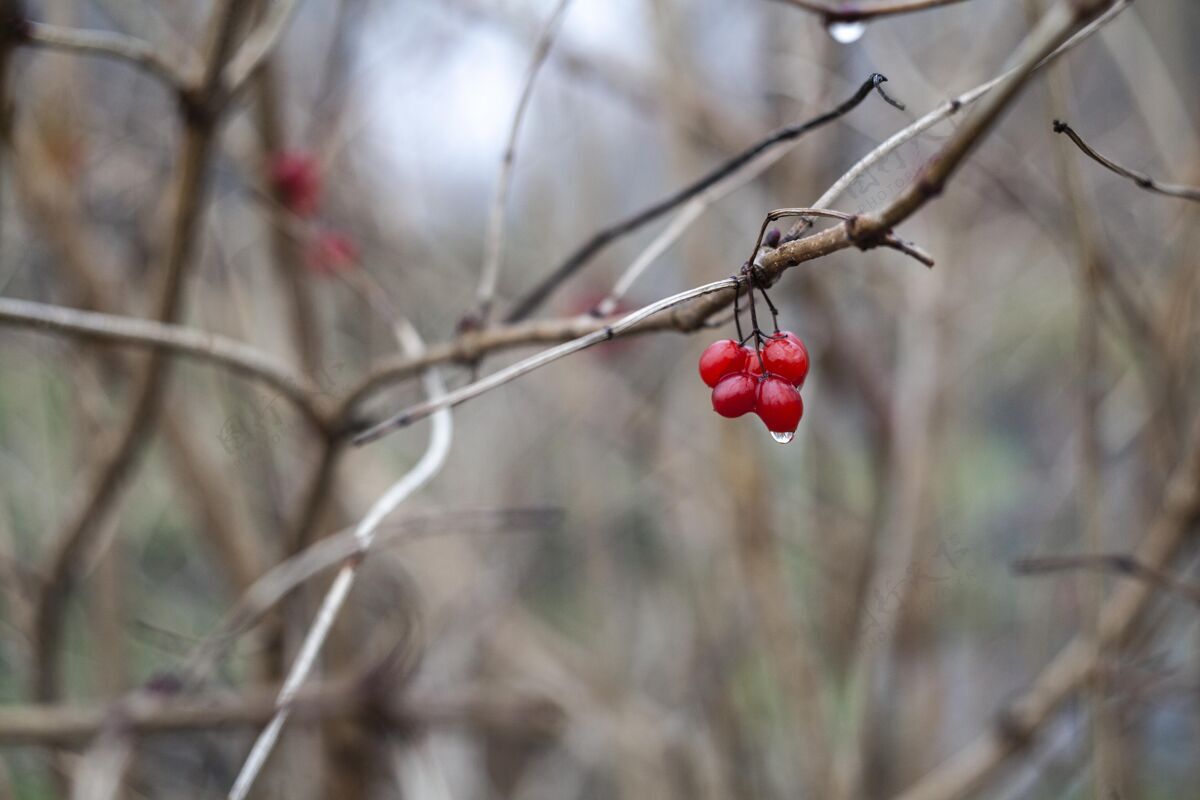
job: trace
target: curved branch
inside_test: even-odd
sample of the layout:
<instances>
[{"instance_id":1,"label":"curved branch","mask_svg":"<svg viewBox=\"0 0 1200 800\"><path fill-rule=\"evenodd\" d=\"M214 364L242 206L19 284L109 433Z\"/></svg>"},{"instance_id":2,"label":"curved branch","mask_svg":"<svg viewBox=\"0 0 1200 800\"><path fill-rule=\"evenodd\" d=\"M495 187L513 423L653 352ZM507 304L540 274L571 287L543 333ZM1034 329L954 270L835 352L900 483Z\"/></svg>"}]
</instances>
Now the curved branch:
<instances>
[{"instance_id":1,"label":"curved branch","mask_svg":"<svg viewBox=\"0 0 1200 800\"><path fill-rule=\"evenodd\" d=\"M314 401L322 393L318 386L261 350L241 342L216 334L150 319L143 319L79 310L53 305L0 297L0 325L18 326L37 332L74 336L89 341L140 346L212 363L276 389L317 426L326 427L327 420Z\"/></svg>"},{"instance_id":2,"label":"curved branch","mask_svg":"<svg viewBox=\"0 0 1200 800\"><path fill-rule=\"evenodd\" d=\"M913 13L964 2L964 0L895 0L866 5L859 3L847 3L834 0L781 0L781 1L821 16L826 24L860 22L875 18Z\"/></svg>"},{"instance_id":3,"label":"curved branch","mask_svg":"<svg viewBox=\"0 0 1200 800\"><path fill-rule=\"evenodd\" d=\"M416 464L379 497L354 529L356 555L347 560L328 589L307 632L277 697L276 712L258 736L229 792L229 800L242 800L247 796L277 741L289 717L294 700L308 678L357 577L359 569L376 538L380 524L405 500L435 477L447 459L453 438L453 419L448 407L443 407L434 417L432 430L427 448ZM393 315L395 333L403 350L418 356L425 347L421 337L406 319ZM433 401L444 395L446 390L440 371L431 366L424 374L426 392Z\"/></svg>"},{"instance_id":4,"label":"curved branch","mask_svg":"<svg viewBox=\"0 0 1200 800\"><path fill-rule=\"evenodd\" d=\"M1083 153L1110 171L1132 181L1141 188L1167 196L1200 202L1200 187L1194 187L1160 182L1143 173L1125 167L1111 160L1088 145L1066 122L1054 119L1053 128L1055 133L1066 134Z\"/></svg>"},{"instance_id":5,"label":"curved branch","mask_svg":"<svg viewBox=\"0 0 1200 800\"><path fill-rule=\"evenodd\" d=\"M189 84L188 76L194 70L178 68L153 44L122 33L98 30L78 29L28 21L21 29L20 41L26 45L121 60L141 68L175 90L181 90Z\"/></svg>"}]
</instances>

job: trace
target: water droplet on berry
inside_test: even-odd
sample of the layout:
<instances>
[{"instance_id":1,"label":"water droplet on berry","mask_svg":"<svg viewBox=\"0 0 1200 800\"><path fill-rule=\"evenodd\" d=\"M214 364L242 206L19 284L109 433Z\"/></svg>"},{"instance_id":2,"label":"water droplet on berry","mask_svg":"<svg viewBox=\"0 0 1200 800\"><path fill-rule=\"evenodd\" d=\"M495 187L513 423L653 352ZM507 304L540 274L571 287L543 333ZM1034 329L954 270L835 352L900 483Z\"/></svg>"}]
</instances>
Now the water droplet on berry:
<instances>
[{"instance_id":1,"label":"water droplet on berry","mask_svg":"<svg viewBox=\"0 0 1200 800\"><path fill-rule=\"evenodd\" d=\"M865 32L866 28L865 24L861 22L836 22L828 25L827 30L831 37L840 44L850 44L859 40Z\"/></svg>"},{"instance_id":2,"label":"water droplet on berry","mask_svg":"<svg viewBox=\"0 0 1200 800\"><path fill-rule=\"evenodd\" d=\"M794 432L780 432L772 431L771 434L772 438L777 442L781 444L788 444L794 439Z\"/></svg>"}]
</instances>

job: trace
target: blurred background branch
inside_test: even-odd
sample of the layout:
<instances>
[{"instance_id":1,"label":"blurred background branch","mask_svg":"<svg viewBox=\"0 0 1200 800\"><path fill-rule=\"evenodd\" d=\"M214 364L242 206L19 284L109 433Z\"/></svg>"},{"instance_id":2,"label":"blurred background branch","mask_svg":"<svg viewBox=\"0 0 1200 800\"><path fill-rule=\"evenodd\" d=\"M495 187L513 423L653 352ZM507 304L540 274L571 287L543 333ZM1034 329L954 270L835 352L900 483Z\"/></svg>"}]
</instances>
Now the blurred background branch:
<instances>
[{"instance_id":1,"label":"blurred background branch","mask_svg":"<svg viewBox=\"0 0 1200 800\"><path fill-rule=\"evenodd\" d=\"M718 0L461 0L407 4L108 0L0 1L0 694L0 795L18 797L244 796L269 797L1103 798L1188 796L1197 781L1195 533L1200 524L1197 208L1129 191L1126 181L1192 199L1200 168L1195 3L1114 0L723 3ZM780 326L805 339L811 360L799 429L783 448L749 419L721 420L694 368L701 348L738 330L734 310L765 288ZM1087 170L1065 139L1045 136L1048 116L1078 122L1060 130L1105 170Z\"/></svg>"}]
</instances>

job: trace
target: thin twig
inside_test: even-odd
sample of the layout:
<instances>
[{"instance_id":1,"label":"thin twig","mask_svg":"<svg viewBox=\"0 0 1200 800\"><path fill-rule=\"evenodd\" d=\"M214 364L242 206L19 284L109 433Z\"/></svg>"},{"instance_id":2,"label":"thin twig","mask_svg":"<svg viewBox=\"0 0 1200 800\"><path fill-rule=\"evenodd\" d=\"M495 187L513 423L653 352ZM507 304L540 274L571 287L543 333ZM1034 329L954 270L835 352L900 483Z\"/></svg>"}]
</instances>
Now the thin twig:
<instances>
[{"instance_id":1,"label":"thin twig","mask_svg":"<svg viewBox=\"0 0 1200 800\"><path fill-rule=\"evenodd\" d=\"M902 109L902 105L887 95L880 85L888 79L879 73L872 73L853 95L834 109L804 122L781 128L726 161L699 179L649 206L598 231L536 286L516 302L505 321L514 322L525 318L539 307L555 289L612 242L636 230L691 199L754 161L757 157L843 116L859 105L868 96L875 90L889 103Z\"/></svg>"},{"instance_id":2,"label":"thin twig","mask_svg":"<svg viewBox=\"0 0 1200 800\"><path fill-rule=\"evenodd\" d=\"M327 419L315 401L322 393L319 387L267 353L252 346L217 334L164 322L74 309L59 306L9 298L0 298L0 325L21 326L34 332L67 335L87 341L131 345L157 350L212 363L276 389L312 421L324 427Z\"/></svg>"},{"instance_id":3,"label":"thin twig","mask_svg":"<svg viewBox=\"0 0 1200 800\"><path fill-rule=\"evenodd\" d=\"M1083 153L1109 170L1132 181L1141 188L1164 195L1200 202L1200 188L1176 184L1163 183L1152 178L1143 173L1132 170L1115 162L1093 149L1065 122L1056 119L1053 123L1053 132L1066 134Z\"/></svg>"},{"instance_id":4,"label":"thin twig","mask_svg":"<svg viewBox=\"0 0 1200 800\"><path fill-rule=\"evenodd\" d=\"M779 0L821 16L826 24L859 22L875 18L899 15L922 11L959 3L965 0L894 0L865 5L859 2L852 3L838 2L834 0Z\"/></svg>"},{"instance_id":5,"label":"thin twig","mask_svg":"<svg viewBox=\"0 0 1200 800\"><path fill-rule=\"evenodd\" d=\"M524 78L523 85L512 119L490 208L485 244L485 251L477 294L478 307L471 321L479 326L486 325L495 299L504 246L507 200L515 164L516 146L522 123L532 95L537 76L549 53L555 37L562 23L571 0L560 0L545 24L534 48L534 52Z\"/></svg>"},{"instance_id":6,"label":"thin twig","mask_svg":"<svg viewBox=\"0 0 1200 800\"><path fill-rule=\"evenodd\" d=\"M600 329L558 346L544 351L435 399L431 399L403 411L370 427L353 438L353 444L359 446L376 440L393 431L411 424L442 409L455 406L566 356L613 338L651 316L692 299L740 285L738 279L732 278L708 284L677 294L639 309Z\"/></svg>"},{"instance_id":7,"label":"thin twig","mask_svg":"<svg viewBox=\"0 0 1200 800\"><path fill-rule=\"evenodd\" d=\"M122 60L140 67L175 90L181 90L190 84L192 76L198 71L192 54L185 52L168 56L152 43L119 32L70 28L30 21L24 25L20 41L30 46L59 50ZM175 66L181 58L185 62L182 68Z\"/></svg>"},{"instance_id":8,"label":"thin twig","mask_svg":"<svg viewBox=\"0 0 1200 800\"><path fill-rule=\"evenodd\" d=\"M230 800L244 800L274 747L290 713L291 703L309 676L355 580L362 561L361 557L347 561L335 578L324 598L278 695L276 713L257 739L246 759L228 795ZM453 431L452 417L448 408L443 408L434 416L429 445L420 460L377 500L355 529L355 537L360 555L370 549L379 526L400 504L437 474L449 453ZM416 331L405 319L396 317L394 325L401 347L412 355L419 355L425 345ZM431 368L426 371L424 379L427 394L433 401L445 394L445 387L439 369Z\"/></svg>"},{"instance_id":9,"label":"thin twig","mask_svg":"<svg viewBox=\"0 0 1200 800\"><path fill-rule=\"evenodd\" d=\"M1139 562L1135 557L1124 554L1100 554L1096 555L1075 555L1029 558L1015 561L1012 566L1014 572L1020 575L1035 575L1076 570L1085 570L1116 573L1123 576L1145 581L1182 596L1194 604L1200 605L1200 585L1186 581L1166 570Z\"/></svg>"}]
</instances>

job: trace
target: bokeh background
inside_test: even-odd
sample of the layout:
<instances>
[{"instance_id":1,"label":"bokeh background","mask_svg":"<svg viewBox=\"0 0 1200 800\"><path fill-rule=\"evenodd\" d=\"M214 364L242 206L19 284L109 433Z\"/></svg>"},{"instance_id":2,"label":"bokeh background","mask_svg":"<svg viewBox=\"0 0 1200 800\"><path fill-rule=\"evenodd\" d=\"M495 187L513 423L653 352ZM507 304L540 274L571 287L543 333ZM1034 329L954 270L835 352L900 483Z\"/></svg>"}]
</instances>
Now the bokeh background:
<instances>
[{"instance_id":1,"label":"bokeh background","mask_svg":"<svg viewBox=\"0 0 1200 800\"><path fill-rule=\"evenodd\" d=\"M835 762L853 774L846 797L893 797L979 734L1093 616L1096 598L1126 579L1103 573L1016 574L1012 562L1031 556L1132 551L1159 508L1197 406L1200 207L1153 194L1103 170L1050 130L1060 117L1115 160L1170 181L1200 184L1200 5L1163 0L1137 4L1033 82L944 192L899 230L937 258L931 271L891 250L844 251L785 273L771 297L814 356L796 441L780 447L754 418L718 418L694 368L701 349L733 328L629 337L574 355L458 407L448 463L393 519L423 519L424 535L392 542L367 560L322 664L321 680L370 684L372 704L469 703L463 713L398 726L363 714L309 715L289 727L258 788L261 797L550 798L835 797L815 776ZM305 372L333 398L397 351L387 318L363 294L379 292L431 343L452 339L474 304L489 210L506 138L539 32L555 5L544 0L308 0L219 132L181 323L248 342ZM497 308L502 312L598 228L690 181L779 126L832 108L876 70L907 112L872 97L840 120L807 136L763 176L716 202L630 289L628 309L737 271L768 209L809 204L870 148L940 103L998 74L1046 3L978 0L871 22L854 42L836 42L817 15L771 0L574 0L538 78L517 142ZM295 551L294 526L321 450L319 439L279 393L201 362L178 361L146 450L87 550L67 605L62 703L101 709L140 685L166 686L257 577ZM129 63L19 47L7 75L11 122L0 155L0 294L139 317L152 313L180 135L177 99ZM140 352L4 325L0 342L0 694L15 709L31 701L33 608L48 553L103 439L125 414ZM1105 691L1078 694L979 796L999 798L1186 798L1200 785L1196 605L1165 592L1130 645L1104 657ZM138 737L119 797L223 797L257 730L246 726ZM198 51L213 4L191 0L47 0L30 4L30 17L59 25L130 33L179 58ZM329 578L323 572L289 595L264 624L244 634L197 693L235 698L278 681ZM424 451L427 421L340 457L311 540L350 526ZM0 744L0 797L62 797L89 751L87 736L61 749L30 742ZM661 221L611 245L538 311L547 318L587 312L664 225ZM958 122L950 119L900 148L838 201L848 213L879 208L909 181ZM321 178L319 211L297 216L271 196L270 161L284 150L313 160ZM416 379L383 388L364 407L371 419L421 399ZM530 354L526 347L443 370L451 386ZM1097 765L1098 709L1112 750L1101 781ZM1193 545L1171 567L1184 580L1195 570ZM297 291L311 307L302 333L293 324ZM1099 289L1089 289L1082 263L1099 264ZM350 246L320 256L332 233Z\"/></svg>"}]
</instances>

